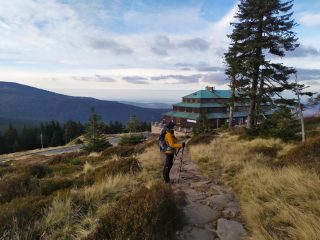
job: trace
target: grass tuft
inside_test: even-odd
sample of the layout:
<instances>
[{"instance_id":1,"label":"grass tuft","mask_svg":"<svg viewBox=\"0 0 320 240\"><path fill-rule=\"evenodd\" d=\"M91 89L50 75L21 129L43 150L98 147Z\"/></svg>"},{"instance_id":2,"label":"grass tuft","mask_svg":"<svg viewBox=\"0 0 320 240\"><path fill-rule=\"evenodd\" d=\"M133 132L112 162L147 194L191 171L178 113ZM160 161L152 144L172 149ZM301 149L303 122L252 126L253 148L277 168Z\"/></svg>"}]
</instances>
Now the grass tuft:
<instances>
[{"instance_id":1,"label":"grass tuft","mask_svg":"<svg viewBox=\"0 0 320 240\"><path fill-rule=\"evenodd\" d=\"M250 239L255 240L276 240L307 239L317 239L320 235L320 177L314 171L310 171L301 164L298 159L300 158L306 161L316 161L318 148L316 148L318 142L315 140L297 147L279 140L271 139L256 139L252 140L240 139L236 136L231 136L226 134L215 139L208 145L200 145L192 146L190 150L193 159L198 160L200 165L207 175L211 177L219 177L227 184L231 186L239 194L242 211L242 216L251 234ZM287 159L288 162L295 161L300 164L283 164L283 159Z\"/></svg>"},{"instance_id":2,"label":"grass tuft","mask_svg":"<svg viewBox=\"0 0 320 240\"><path fill-rule=\"evenodd\" d=\"M145 239L174 239L176 230L179 226L181 219L181 213L175 203L174 196L170 186L158 183L154 185L149 189L143 187L129 195L124 197L117 202L100 217L98 224L92 233L86 238L87 240L96 239L111 239L115 240L126 239L136 240Z\"/></svg>"}]
</instances>

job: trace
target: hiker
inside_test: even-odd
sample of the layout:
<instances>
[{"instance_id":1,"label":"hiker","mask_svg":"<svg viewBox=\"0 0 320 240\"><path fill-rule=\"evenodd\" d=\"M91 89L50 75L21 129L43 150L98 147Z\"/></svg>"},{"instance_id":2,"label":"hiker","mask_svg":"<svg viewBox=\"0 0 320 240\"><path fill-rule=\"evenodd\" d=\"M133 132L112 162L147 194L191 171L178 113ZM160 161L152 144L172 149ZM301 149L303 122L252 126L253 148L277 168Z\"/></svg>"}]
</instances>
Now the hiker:
<instances>
[{"instance_id":1,"label":"hiker","mask_svg":"<svg viewBox=\"0 0 320 240\"><path fill-rule=\"evenodd\" d=\"M185 143L184 142L181 144L177 143L177 140L174 135L174 128L175 124L172 121L165 125L165 126L160 135L159 139L160 151L164 153L166 157L165 160L164 164L163 173L164 180L166 183L170 183L170 176L169 178L170 171L173 165L174 156L177 149L183 148L185 147Z\"/></svg>"}]
</instances>

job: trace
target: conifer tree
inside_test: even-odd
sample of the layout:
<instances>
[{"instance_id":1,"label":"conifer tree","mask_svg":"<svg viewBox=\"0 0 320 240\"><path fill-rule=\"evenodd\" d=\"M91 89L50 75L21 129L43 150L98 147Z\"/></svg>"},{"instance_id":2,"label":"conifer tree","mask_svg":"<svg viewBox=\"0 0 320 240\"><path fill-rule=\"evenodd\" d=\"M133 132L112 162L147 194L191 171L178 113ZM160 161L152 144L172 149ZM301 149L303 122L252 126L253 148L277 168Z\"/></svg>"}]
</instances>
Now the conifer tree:
<instances>
[{"instance_id":1,"label":"conifer tree","mask_svg":"<svg viewBox=\"0 0 320 240\"><path fill-rule=\"evenodd\" d=\"M239 10L236 16L237 22L231 24L234 28L232 34L228 36L231 40L231 44L229 51L226 55L226 60L229 70L232 69L231 73L227 75L235 78L238 83L237 87L243 95L249 97L250 101L249 105L248 128L254 126L260 111L260 105L272 101L272 97L276 95L281 96L281 92L285 90L291 90L295 88L294 84L289 81L290 75L297 71L293 68L289 67L270 59L270 56L279 57L284 57L286 51L292 51L298 46L296 35L291 29L296 25L295 21L291 19L293 13L291 10L293 5L293 1L270 0L241 0L238 6ZM241 62L241 67L237 64Z\"/></svg>"},{"instance_id":2,"label":"conifer tree","mask_svg":"<svg viewBox=\"0 0 320 240\"><path fill-rule=\"evenodd\" d=\"M107 141L107 140L103 134L104 128L105 128L104 124L100 121L100 116L96 113L94 108L92 108L91 111L92 113L89 119L89 122L87 126L85 137L85 144L83 148L83 150L90 152L100 152L112 145Z\"/></svg>"}]
</instances>

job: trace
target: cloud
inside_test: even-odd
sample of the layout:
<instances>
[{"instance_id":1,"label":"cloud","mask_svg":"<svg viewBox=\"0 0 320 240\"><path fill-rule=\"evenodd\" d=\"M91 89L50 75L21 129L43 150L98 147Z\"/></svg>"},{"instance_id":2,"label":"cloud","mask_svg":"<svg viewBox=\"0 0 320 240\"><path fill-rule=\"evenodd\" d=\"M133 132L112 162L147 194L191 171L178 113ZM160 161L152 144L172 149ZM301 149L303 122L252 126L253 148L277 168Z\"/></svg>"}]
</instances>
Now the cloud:
<instances>
[{"instance_id":1,"label":"cloud","mask_svg":"<svg viewBox=\"0 0 320 240\"><path fill-rule=\"evenodd\" d=\"M224 68L216 66L209 65L208 63L204 62L200 62L198 63L176 63L175 66L179 67L182 71L184 68L193 69L202 72L209 72L224 71Z\"/></svg>"},{"instance_id":2,"label":"cloud","mask_svg":"<svg viewBox=\"0 0 320 240\"><path fill-rule=\"evenodd\" d=\"M136 84L148 84L147 78L138 76L126 76L128 77L123 77L122 79L127 82L129 83Z\"/></svg>"},{"instance_id":3,"label":"cloud","mask_svg":"<svg viewBox=\"0 0 320 240\"><path fill-rule=\"evenodd\" d=\"M162 56L167 56L168 54L168 50L174 48L174 46L171 42L169 38L166 36L160 35L155 37L154 42L151 47L151 51L156 54Z\"/></svg>"},{"instance_id":4,"label":"cloud","mask_svg":"<svg viewBox=\"0 0 320 240\"><path fill-rule=\"evenodd\" d=\"M298 68L297 71L298 79L299 81L316 80L320 80L320 69L310 69Z\"/></svg>"},{"instance_id":5,"label":"cloud","mask_svg":"<svg viewBox=\"0 0 320 240\"><path fill-rule=\"evenodd\" d=\"M151 51L155 54L161 56L168 56L169 54L169 50L185 49L192 52L197 51L203 52L209 49L210 45L206 40L200 38L184 39L186 40L174 41L170 40L168 36L163 35L159 35L154 38L154 42L151 46Z\"/></svg>"},{"instance_id":6,"label":"cloud","mask_svg":"<svg viewBox=\"0 0 320 240\"><path fill-rule=\"evenodd\" d=\"M299 18L298 18L300 23L304 25L309 27L314 26L320 26L320 14L318 13L317 13L304 12L300 14Z\"/></svg>"},{"instance_id":7,"label":"cloud","mask_svg":"<svg viewBox=\"0 0 320 240\"><path fill-rule=\"evenodd\" d=\"M202 82L209 83L213 85L223 85L228 84L227 78L224 72L217 72L213 73L209 73L204 75L203 76L201 80Z\"/></svg>"},{"instance_id":8,"label":"cloud","mask_svg":"<svg viewBox=\"0 0 320 240\"><path fill-rule=\"evenodd\" d=\"M106 76L96 74L95 76L73 76L72 79L78 81L83 81L100 82L115 82L115 80L113 78Z\"/></svg>"},{"instance_id":9,"label":"cloud","mask_svg":"<svg viewBox=\"0 0 320 240\"><path fill-rule=\"evenodd\" d=\"M132 54L133 52L133 50L126 46L122 45L118 43L113 40L103 39L105 40L96 39L91 41L91 47L98 50L109 50L113 52L118 55L125 54Z\"/></svg>"},{"instance_id":10,"label":"cloud","mask_svg":"<svg viewBox=\"0 0 320 240\"><path fill-rule=\"evenodd\" d=\"M192 51L204 51L208 50L210 45L206 40L199 38L195 38L193 39L185 40L180 43L179 45L180 47L185 48Z\"/></svg>"},{"instance_id":11,"label":"cloud","mask_svg":"<svg viewBox=\"0 0 320 240\"><path fill-rule=\"evenodd\" d=\"M320 50L317 49L309 46L300 45L300 46L293 51L287 53L287 57L298 57L315 56L320 56Z\"/></svg>"},{"instance_id":12,"label":"cloud","mask_svg":"<svg viewBox=\"0 0 320 240\"><path fill-rule=\"evenodd\" d=\"M96 81L103 82L114 82L116 81L112 78L107 76L99 75L97 74L95 77Z\"/></svg>"},{"instance_id":13,"label":"cloud","mask_svg":"<svg viewBox=\"0 0 320 240\"><path fill-rule=\"evenodd\" d=\"M202 76L202 74L184 75L177 75L171 74L173 75L163 75L151 77L150 79L153 80L157 81L162 80L173 79L179 81L176 83L180 84L189 83L198 83L200 79Z\"/></svg>"},{"instance_id":14,"label":"cloud","mask_svg":"<svg viewBox=\"0 0 320 240\"><path fill-rule=\"evenodd\" d=\"M309 80L311 81L306 81L306 83L307 85L320 86L320 80L316 81L318 80Z\"/></svg>"}]
</instances>

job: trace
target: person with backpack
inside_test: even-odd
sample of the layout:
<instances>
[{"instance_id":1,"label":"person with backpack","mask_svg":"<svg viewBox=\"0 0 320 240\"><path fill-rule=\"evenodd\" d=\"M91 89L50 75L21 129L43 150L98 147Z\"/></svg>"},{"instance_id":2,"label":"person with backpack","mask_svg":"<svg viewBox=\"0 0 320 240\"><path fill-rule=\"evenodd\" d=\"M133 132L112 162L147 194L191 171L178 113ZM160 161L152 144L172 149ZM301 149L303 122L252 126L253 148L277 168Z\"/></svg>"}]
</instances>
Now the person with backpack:
<instances>
[{"instance_id":1,"label":"person with backpack","mask_svg":"<svg viewBox=\"0 0 320 240\"><path fill-rule=\"evenodd\" d=\"M176 151L177 150L185 147L185 143L184 142L181 144L177 143L177 140L174 135L174 128L175 124L172 121L165 125L165 126L161 132L160 134L159 141L160 151L164 153L166 157L165 160L164 164L163 173L164 180L166 183L170 183L170 171L173 165L174 156Z\"/></svg>"}]
</instances>

